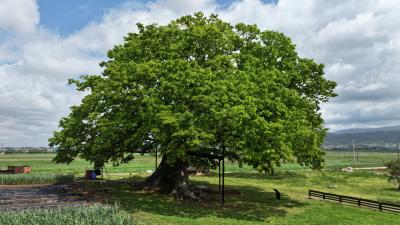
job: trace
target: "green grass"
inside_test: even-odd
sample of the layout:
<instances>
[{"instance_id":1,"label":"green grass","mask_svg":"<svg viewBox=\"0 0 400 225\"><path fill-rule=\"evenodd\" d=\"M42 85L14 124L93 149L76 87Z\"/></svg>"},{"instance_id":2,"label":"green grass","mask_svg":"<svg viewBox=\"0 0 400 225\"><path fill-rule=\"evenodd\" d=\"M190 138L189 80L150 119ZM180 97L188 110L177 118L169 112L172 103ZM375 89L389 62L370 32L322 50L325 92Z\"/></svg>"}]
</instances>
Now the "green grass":
<instances>
[{"instance_id":1,"label":"green grass","mask_svg":"<svg viewBox=\"0 0 400 225\"><path fill-rule=\"evenodd\" d=\"M73 181L74 177L73 175L50 174L41 174L37 173L35 174L0 174L0 185L14 185L35 184L67 184Z\"/></svg>"},{"instance_id":2,"label":"green grass","mask_svg":"<svg viewBox=\"0 0 400 225\"><path fill-rule=\"evenodd\" d=\"M67 173L76 174L83 174L86 169L92 169L93 165L82 159L77 159L68 165L64 164L55 164L51 162L55 155L56 154L52 153L46 153L30 154L26 154L10 154L0 155L0 168L6 169L8 165L29 165L32 169L32 173L54 173L63 174ZM151 156L141 156L139 155L136 159L128 164L123 164L118 167L114 167L110 164L106 165L107 172L114 173L144 172L148 170L154 169L155 158Z\"/></svg>"},{"instance_id":3,"label":"green grass","mask_svg":"<svg viewBox=\"0 0 400 225\"><path fill-rule=\"evenodd\" d=\"M393 203L400 204L400 192L396 191L394 186L388 182L386 177L365 172L348 173L303 171L283 171L273 176L267 176L263 174L244 172L226 174L225 182L227 191L234 189L240 191L241 195L227 195L225 206L221 205L219 199L209 202L196 203L184 201L178 201L169 196L158 195L152 193L132 191L129 185L119 187L114 189L114 197L111 201L119 201L120 207L131 213L136 219L138 224L300 224L372 224L400 224L400 215L378 211L314 199L307 199L308 190L312 189ZM198 184L203 184L217 189L218 176L191 176L192 181ZM283 195L281 202L276 202L273 188L277 188ZM333 184L338 185L334 190L328 187Z\"/></svg>"},{"instance_id":4,"label":"green grass","mask_svg":"<svg viewBox=\"0 0 400 225\"><path fill-rule=\"evenodd\" d=\"M55 155L54 153L43 153L31 154L26 153L22 154L10 154L0 155L0 168L6 169L8 165L30 165L32 168L32 173L54 173L63 174L67 173L76 174L83 174L86 169L92 169L93 166L84 160L80 159L76 159L70 165L62 164L55 164L51 162ZM114 167L110 164L105 165L108 173L143 173L149 170L154 170L155 166L155 157L148 155L137 155L134 160L127 164L122 164L118 167ZM397 157L397 153L375 152L360 152L358 165L361 167L365 167L384 166L384 162ZM353 157L352 152L327 151L325 168L331 170L335 170L353 165ZM250 172L255 170L248 166L246 166L239 168L236 163L228 163L226 165L226 171L231 172ZM276 171L299 170L306 171L311 169L301 166L296 163L285 163Z\"/></svg>"},{"instance_id":5,"label":"green grass","mask_svg":"<svg viewBox=\"0 0 400 225\"><path fill-rule=\"evenodd\" d=\"M54 225L56 224L69 225L134 225L133 221L130 215L125 212L120 210L116 207L112 207L96 204L98 205L87 206L46 209L34 209L17 212L0 212L0 224L5 225Z\"/></svg>"},{"instance_id":6,"label":"green grass","mask_svg":"<svg viewBox=\"0 0 400 225\"><path fill-rule=\"evenodd\" d=\"M357 167L379 167L384 166L384 162L398 157L398 154L395 152L372 152L360 151L358 155ZM353 166L353 153L349 151L340 152L338 151L328 151L326 156L326 160L325 167L329 169L349 167L349 166Z\"/></svg>"},{"instance_id":7,"label":"green grass","mask_svg":"<svg viewBox=\"0 0 400 225\"><path fill-rule=\"evenodd\" d=\"M131 179L125 185L114 187L108 198L110 203L118 202L121 208L133 216L138 224L300 224L400 224L400 215L318 200L309 200L307 196L308 190L311 189L391 203L400 204L400 192L396 191L397 185L387 182L387 176L383 174L375 174L371 172L359 172L349 173L339 172L339 168L352 166L353 157L351 152L327 152L325 166L326 170L321 172L314 171L293 163L286 163L277 169L277 175L271 176L256 173L251 167L238 168L236 164L226 163L226 187L228 191L234 189L240 191L241 195L227 195L226 203L223 207L218 200L197 203L177 200L170 196L144 192L134 192L129 184L144 178L149 175L145 170L154 170L155 160L153 156L138 156L131 163L115 168L107 164L107 173L123 173L110 176L114 179ZM54 174L70 173L83 175L85 169L91 169L92 165L79 158L69 165L56 165L50 162L55 154L11 154L0 156L0 167L5 168L9 165L31 165L33 174L49 173ZM384 161L397 157L396 153L373 152L360 152L358 165L365 167L383 166ZM211 176L194 176L190 179L197 184L204 184L217 190L218 180L217 175L214 170ZM284 194L280 202L275 202L273 188L277 188ZM333 185L337 185L335 189L328 188ZM96 185L96 182L89 182L90 185Z\"/></svg>"},{"instance_id":8,"label":"green grass","mask_svg":"<svg viewBox=\"0 0 400 225\"><path fill-rule=\"evenodd\" d=\"M289 215L285 218L279 218L272 223L279 224L288 225L297 224L318 225L322 224L327 225L366 225L370 224L372 225L379 224L392 225L399 224L398 215L392 214L383 213L361 208L361 209L352 207L344 206L338 206L333 204L319 203L311 205L304 210L300 212Z\"/></svg>"}]
</instances>

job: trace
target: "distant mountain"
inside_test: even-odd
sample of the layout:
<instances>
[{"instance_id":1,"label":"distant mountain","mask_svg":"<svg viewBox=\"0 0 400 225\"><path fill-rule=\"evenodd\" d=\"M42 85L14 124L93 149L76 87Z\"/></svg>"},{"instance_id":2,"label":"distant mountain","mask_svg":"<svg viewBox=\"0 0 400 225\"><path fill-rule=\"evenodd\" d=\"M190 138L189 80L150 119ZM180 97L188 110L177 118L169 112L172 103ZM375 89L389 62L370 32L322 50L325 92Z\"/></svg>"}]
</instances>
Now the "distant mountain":
<instances>
[{"instance_id":1,"label":"distant mountain","mask_svg":"<svg viewBox=\"0 0 400 225\"><path fill-rule=\"evenodd\" d=\"M328 133L327 137L326 137L324 142L325 146L348 146L352 145L352 135L354 135L355 144L358 145L381 146L384 147L392 146L400 142L400 126L393 126L391 127L370 128L364 129L352 129L344 130Z\"/></svg>"},{"instance_id":2,"label":"distant mountain","mask_svg":"<svg viewBox=\"0 0 400 225\"><path fill-rule=\"evenodd\" d=\"M343 134L366 133L373 132L390 131L400 131L400 126L389 126L387 127L369 128L358 128L342 130L337 131L331 133L338 134Z\"/></svg>"}]
</instances>

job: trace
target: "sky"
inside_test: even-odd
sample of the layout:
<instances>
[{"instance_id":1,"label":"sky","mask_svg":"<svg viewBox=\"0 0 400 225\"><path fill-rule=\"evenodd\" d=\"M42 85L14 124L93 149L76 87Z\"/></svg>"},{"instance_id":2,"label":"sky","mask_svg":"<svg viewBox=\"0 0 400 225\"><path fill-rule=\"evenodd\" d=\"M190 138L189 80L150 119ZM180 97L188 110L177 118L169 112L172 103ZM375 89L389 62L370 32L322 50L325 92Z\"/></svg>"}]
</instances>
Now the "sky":
<instances>
[{"instance_id":1,"label":"sky","mask_svg":"<svg viewBox=\"0 0 400 225\"><path fill-rule=\"evenodd\" d=\"M98 63L105 60L107 50L120 43L128 32L136 32L136 22L165 24L178 17L200 11L206 14L215 13L225 20L234 24L240 22L256 24L262 29L268 29L282 32L293 40L301 57L313 58L316 62L325 64L325 73L327 78L335 81L339 84L335 90L340 96L322 106L321 112L328 128L332 131L351 128L361 128L400 125L400 5L397 0L264 0L152 0L148 1L114 0L0 0L0 146L47 146L47 140L58 127L58 121L64 116L68 115L70 106L79 104L83 95L67 84L67 78L77 78L81 75L102 73Z\"/></svg>"}]
</instances>

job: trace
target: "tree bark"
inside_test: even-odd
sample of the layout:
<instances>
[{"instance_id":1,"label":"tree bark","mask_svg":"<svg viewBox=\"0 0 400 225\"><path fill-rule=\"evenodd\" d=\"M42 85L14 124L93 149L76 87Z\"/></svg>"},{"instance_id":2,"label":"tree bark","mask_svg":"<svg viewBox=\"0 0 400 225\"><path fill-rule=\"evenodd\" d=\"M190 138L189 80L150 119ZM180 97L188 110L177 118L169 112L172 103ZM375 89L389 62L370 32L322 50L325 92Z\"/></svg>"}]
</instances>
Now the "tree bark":
<instances>
[{"instance_id":1,"label":"tree bark","mask_svg":"<svg viewBox=\"0 0 400 225\"><path fill-rule=\"evenodd\" d=\"M163 156L161 161L155 172L142 183L137 186L149 190L157 190L162 193L171 194L180 199L198 200L198 196L192 192L188 177L188 175L186 171L188 164L182 160L178 159L176 161L173 165L167 164L167 156Z\"/></svg>"}]
</instances>

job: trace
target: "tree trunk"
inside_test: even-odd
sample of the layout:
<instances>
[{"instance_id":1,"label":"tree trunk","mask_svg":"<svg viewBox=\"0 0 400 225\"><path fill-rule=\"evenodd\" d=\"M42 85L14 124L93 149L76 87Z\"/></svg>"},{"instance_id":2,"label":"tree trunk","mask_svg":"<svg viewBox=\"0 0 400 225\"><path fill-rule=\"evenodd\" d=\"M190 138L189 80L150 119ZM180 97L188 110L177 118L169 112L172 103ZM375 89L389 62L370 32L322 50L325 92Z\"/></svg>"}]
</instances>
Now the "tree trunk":
<instances>
[{"instance_id":1,"label":"tree trunk","mask_svg":"<svg viewBox=\"0 0 400 225\"><path fill-rule=\"evenodd\" d=\"M185 199L198 200L198 196L192 192L188 179L188 176L186 171L188 164L178 158L173 166L167 163L167 157L163 156L161 161L155 172L142 183L137 186L149 190L157 190L163 193L171 194L180 199Z\"/></svg>"}]
</instances>

